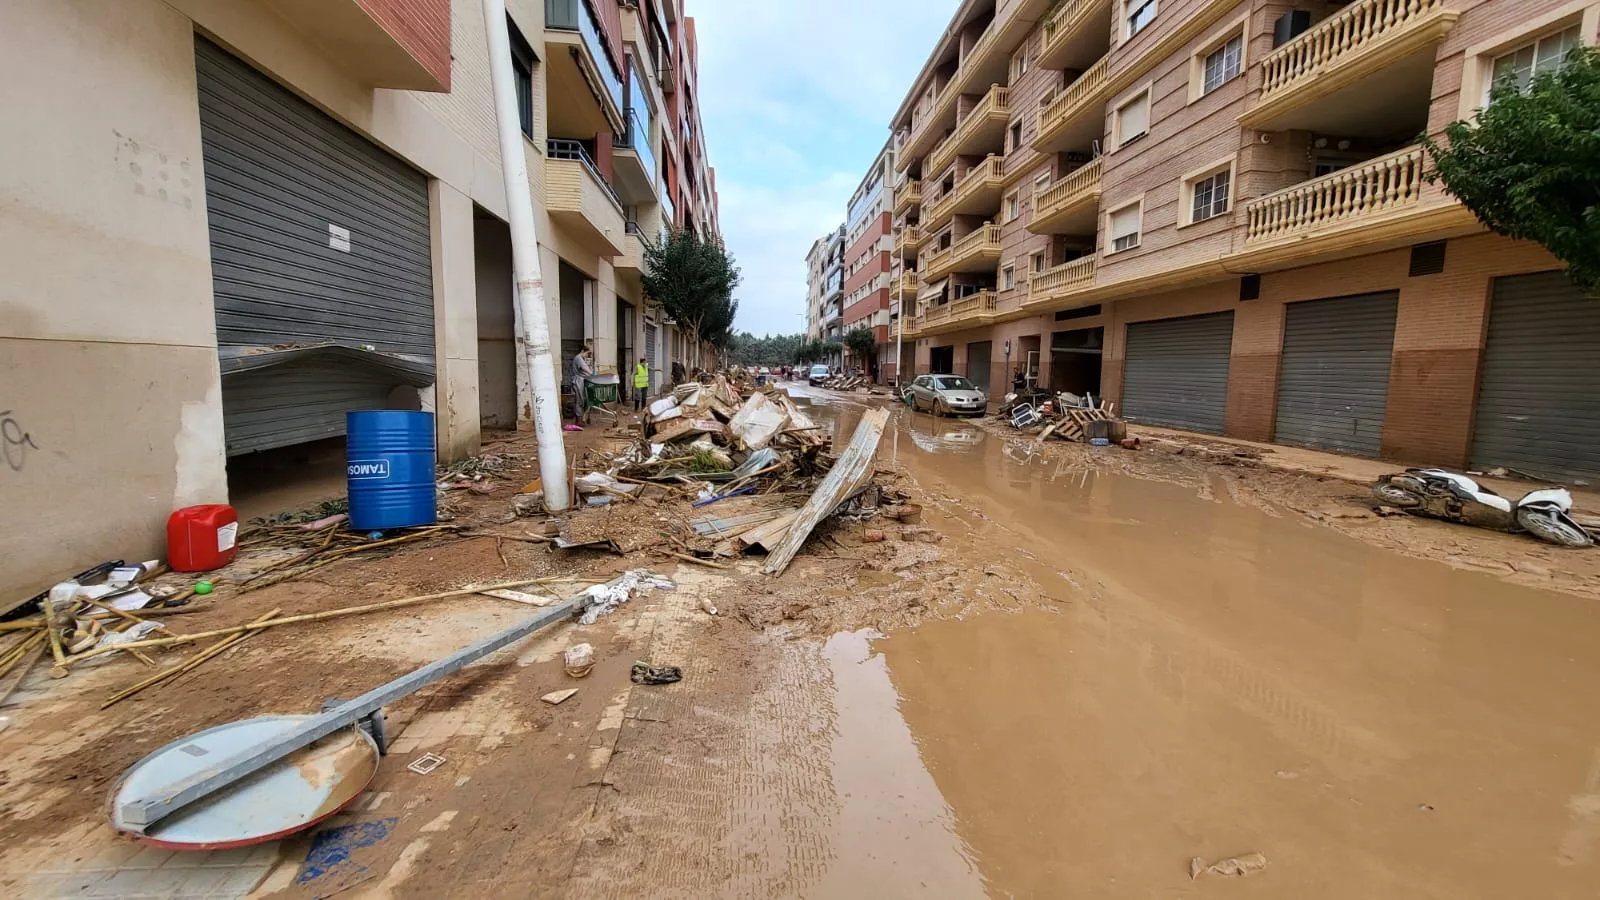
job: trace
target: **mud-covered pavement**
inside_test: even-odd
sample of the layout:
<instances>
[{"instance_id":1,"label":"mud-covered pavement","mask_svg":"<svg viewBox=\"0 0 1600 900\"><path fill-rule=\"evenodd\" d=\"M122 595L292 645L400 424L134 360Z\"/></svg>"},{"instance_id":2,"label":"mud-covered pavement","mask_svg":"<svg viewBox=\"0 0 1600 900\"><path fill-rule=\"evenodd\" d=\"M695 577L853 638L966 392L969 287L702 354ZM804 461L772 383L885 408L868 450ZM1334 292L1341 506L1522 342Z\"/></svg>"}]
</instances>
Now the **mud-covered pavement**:
<instances>
[{"instance_id":1,"label":"mud-covered pavement","mask_svg":"<svg viewBox=\"0 0 1600 900\"><path fill-rule=\"evenodd\" d=\"M1364 516L1356 486L1159 453L1033 445L992 429L897 411L879 458L915 485L928 533L866 545L856 524L822 534L782 577L669 565L679 590L648 595L588 629L555 630L495 656L398 711L399 743L366 797L332 824L378 834L311 878L316 835L268 846L258 897L615 897L1594 898L1600 879L1600 725L1596 725L1596 557L1437 523ZM24 716L1 738L10 823L0 826L0 877L21 896L121 896L99 881L73 893L30 872L100 872L90 863L132 859L139 849L111 839L95 808L114 769L62 776L61 759L97 758L108 744L136 738L154 746L185 730L194 696L226 695L231 716L252 714L251 694L298 706L369 684L502 626L519 612L478 600L347 629L315 643L269 632L207 686L183 686L143 701L131 721L68 706L43 719ZM407 582L420 560L459 578L571 570L576 565L541 547L466 543L431 551L388 577ZM812 412L846 438L861 410L856 399L814 392ZM1245 878L1190 874L1190 863L1261 853L1268 867ZM560 649L581 640L596 644L601 664L581 683L560 672ZM636 658L684 667L680 685L631 686L625 669ZM340 596L385 583L371 571L330 574L313 590ZM426 750L450 760L430 777L405 772L404 763ZM260 603L314 602L303 587L283 584ZM539 694L571 685L581 693L558 708L538 703ZM623 564L600 557L575 564L597 578Z\"/></svg>"}]
</instances>

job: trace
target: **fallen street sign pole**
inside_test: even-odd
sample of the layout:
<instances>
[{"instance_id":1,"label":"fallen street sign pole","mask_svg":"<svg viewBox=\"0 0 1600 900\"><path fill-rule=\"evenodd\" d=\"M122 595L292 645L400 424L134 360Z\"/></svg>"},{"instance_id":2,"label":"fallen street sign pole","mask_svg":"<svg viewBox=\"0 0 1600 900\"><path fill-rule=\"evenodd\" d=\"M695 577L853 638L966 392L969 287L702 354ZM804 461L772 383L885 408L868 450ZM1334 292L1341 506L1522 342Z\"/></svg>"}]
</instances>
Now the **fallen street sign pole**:
<instances>
[{"instance_id":1,"label":"fallen street sign pole","mask_svg":"<svg viewBox=\"0 0 1600 900\"><path fill-rule=\"evenodd\" d=\"M328 735L357 722L386 705L452 673L551 624L571 617L577 609L577 601L569 601L546 608L531 618L310 719L298 727L249 752L226 759L162 789L157 795L124 800L117 809L122 826L140 833L172 813L224 789Z\"/></svg>"}]
</instances>

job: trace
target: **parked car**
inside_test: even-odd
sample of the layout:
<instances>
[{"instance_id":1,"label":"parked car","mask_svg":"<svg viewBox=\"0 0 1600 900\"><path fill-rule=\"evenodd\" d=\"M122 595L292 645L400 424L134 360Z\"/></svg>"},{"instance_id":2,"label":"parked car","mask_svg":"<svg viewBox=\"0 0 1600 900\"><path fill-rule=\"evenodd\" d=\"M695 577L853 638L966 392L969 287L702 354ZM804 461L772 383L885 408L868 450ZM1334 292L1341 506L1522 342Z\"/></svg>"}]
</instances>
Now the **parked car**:
<instances>
[{"instance_id":1,"label":"parked car","mask_svg":"<svg viewBox=\"0 0 1600 900\"><path fill-rule=\"evenodd\" d=\"M981 416L987 411L988 396L975 385L963 376L945 374L918 376L909 387L909 403L914 411L926 410L938 415L962 415Z\"/></svg>"},{"instance_id":2,"label":"parked car","mask_svg":"<svg viewBox=\"0 0 1600 900\"><path fill-rule=\"evenodd\" d=\"M808 380L811 385L816 386L820 385L829 378L831 374L828 366L819 364L812 366L809 372Z\"/></svg>"}]
</instances>

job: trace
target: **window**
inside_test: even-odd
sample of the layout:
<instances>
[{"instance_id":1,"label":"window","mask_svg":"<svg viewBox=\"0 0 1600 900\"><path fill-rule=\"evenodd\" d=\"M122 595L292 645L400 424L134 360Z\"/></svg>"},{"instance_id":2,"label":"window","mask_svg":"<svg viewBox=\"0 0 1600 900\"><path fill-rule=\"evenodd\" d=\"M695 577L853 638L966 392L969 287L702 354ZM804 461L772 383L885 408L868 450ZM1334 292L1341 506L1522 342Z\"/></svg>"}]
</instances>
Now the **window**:
<instances>
[{"instance_id":1,"label":"window","mask_svg":"<svg viewBox=\"0 0 1600 900\"><path fill-rule=\"evenodd\" d=\"M1243 35L1236 35L1222 46L1206 56L1203 66L1202 94L1209 93L1231 80L1239 76L1242 70L1243 46Z\"/></svg>"},{"instance_id":2,"label":"window","mask_svg":"<svg viewBox=\"0 0 1600 900\"><path fill-rule=\"evenodd\" d=\"M1029 61L1026 46L1012 58L1010 70L1011 74L1010 81L1013 85L1029 72Z\"/></svg>"},{"instance_id":3,"label":"window","mask_svg":"<svg viewBox=\"0 0 1600 900\"><path fill-rule=\"evenodd\" d=\"M1039 174L1036 178L1034 184L1034 194L1035 198L1049 189L1051 185L1051 173L1047 171Z\"/></svg>"},{"instance_id":4,"label":"window","mask_svg":"<svg viewBox=\"0 0 1600 900\"><path fill-rule=\"evenodd\" d=\"M1119 108L1116 113L1116 133L1119 146L1133 142L1147 133L1149 126L1149 93L1147 89Z\"/></svg>"},{"instance_id":5,"label":"window","mask_svg":"<svg viewBox=\"0 0 1600 900\"><path fill-rule=\"evenodd\" d=\"M1034 273L1041 273L1045 271L1046 255L1043 251L1033 253L1030 258L1031 271Z\"/></svg>"},{"instance_id":6,"label":"window","mask_svg":"<svg viewBox=\"0 0 1600 900\"><path fill-rule=\"evenodd\" d=\"M1193 182L1191 188L1192 193L1191 222L1200 222L1226 213L1229 209L1231 172L1225 169Z\"/></svg>"},{"instance_id":7,"label":"window","mask_svg":"<svg viewBox=\"0 0 1600 900\"><path fill-rule=\"evenodd\" d=\"M530 138L534 137L532 98L532 70L537 58L532 48L514 22L508 15L507 22L512 59L519 120L522 132Z\"/></svg>"},{"instance_id":8,"label":"window","mask_svg":"<svg viewBox=\"0 0 1600 900\"><path fill-rule=\"evenodd\" d=\"M1001 286L1002 290L1012 290L1015 286L1014 267L1011 265L1006 265L1001 272Z\"/></svg>"},{"instance_id":9,"label":"window","mask_svg":"<svg viewBox=\"0 0 1600 900\"><path fill-rule=\"evenodd\" d=\"M1007 196L1005 200L1005 221L1009 223L1017 218L1020 212L1020 205L1019 196L1016 192Z\"/></svg>"},{"instance_id":10,"label":"window","mask_svg":"<svg viewBox=\"0 0 1600 900\"><path fill-rule=\"evenodd\" d=\"M1151 23L1157 14L1157 0L1126 0L1125 7L1127 14L1127 36L1131 37L1139 33Z\"/></svg>"},{"instance_id":11,"label":"window","mask_svg":"<svg viewBox=\"0 0 1600 900\"><path fill-rule=\"evenodd\" d=\"M1549 35L1495 58L1492 63L1492 81L1485 88L1484 106L1489 103L1489 91L1496 84L1506 81L1513 82L1520 92L1528 92L1535 77L1557 69L1563 64L1568 53L1579 45L1580 26L1573 26L1558 33Z\"/></svg>"},{"instance_id":12,"label":"window","mask_svg":"<svg viewBox=\"0 0 1600 900\"><path fill-rule=\"evenodd\" d=\"M1040 110L1046 108L1054 101L1057 91L1053 86L1046 89L1041 95L1039 101Z\"/></svg>"},{"instance_id":13,"label":"window","mask_svg":"<svg viewBox=\"0 0 1600 900\"><path fill-rule=\"evenodd\" d=\"M1010 153L1020 148L1022 144L1023 125L1020 119L1010 124L1007 135L1007 143L1006 152Z\"/></svg>"},{"instance_id":14,"label":"window","mask_svg":"<svg viewBox=\"0 0 1600 900\"><path fill-rule=\"evenodd\" d=\"M1135 202L1110 213L1110 231L1112 242L1111 253L1120 252L1138 247L1140 243L1140 233L1142 209L1140 202Z\"/></svg>"}]
</instances>

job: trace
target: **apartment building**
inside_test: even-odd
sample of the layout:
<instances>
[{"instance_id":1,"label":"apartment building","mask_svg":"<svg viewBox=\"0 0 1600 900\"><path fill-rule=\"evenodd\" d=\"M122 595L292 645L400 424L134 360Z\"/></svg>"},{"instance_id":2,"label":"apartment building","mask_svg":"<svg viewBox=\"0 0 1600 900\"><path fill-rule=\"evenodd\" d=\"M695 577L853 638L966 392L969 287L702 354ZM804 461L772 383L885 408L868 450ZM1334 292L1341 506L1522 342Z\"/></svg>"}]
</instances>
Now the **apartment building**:
<instances>
[{"instance_id":1,"label":"apartment building","mask_svg":"<svg viewBox=\"0 0 1600 900\"><path fill-rule=\"evenodd\" d=\"M1560 63L1566 48L1598 39L1600 4L1592 0L1061 0L969 0L959 9L891 123L900 150L893 208L896 255L916 278L917 312L907 323L919 371L960 372L998 392L1020 374L1028 383L1113 399L1131 420L1241 437L1450 466L1505 466L1567 479L1600 475L1600 410L1593 405L1600 379L1581 361L1600 353L1600 307L1579 295L1541 246L1492 236L1440 186L1429 182L1417 139L1483 107L1492 77L1528 78Z\"/></svg>"},{"instance_id":2,"label":"apartment building","mask_svg":"<svg viewBox=\"0 0 1600 900\"><path fill-rule=\"evenodd\" d=\"M15 136L0 153L0 263L9 274L0 290L0 432L6 441L3 591L25 591L104 559L160 556L165 518L175 507L233 500L229 477L269 456L290 483L317 452L341 454L345 412L361 408L420 408L435 412L441 459L476 454L482 429L528 426L531 406L525 355L518 351L507 213L481 3L476 0L232 0L12 0L0 16L0 72L11 86L0 107ZM658 379L670 365L676 329L641 296L642 246L675 221L716 234L715 192L691 98L696 90L693 26L678 0L509 0L510 37L552 335L566 360L590 339L602 370L628 371L631 358L649 354Z\"/></svg>"},{"instance_id":3,"label":"apartment building","mask_svg":"<svg viewBox=\"0 0 1600 900\"><path fill-rule=\"evenodd\" d=\"M846 225L841 225L816 240L808 254L808 288L807 333L809 337L834 342L841 340L844 332L846 241Z\"/></svg>"},{"instance_id":4,"label":"apartment building","mask_svg":"<svg viewBox=\"0 0 1600 900\"><path fill-rule=\"evenodd\" d=\"M892 194L889 188L894 174L894 149L891 141L881 149L849 200L845 227L844 266L843 334L858 328L870 329L879 345L872 359L852 358L852 365L876 379L893 374L893 348L889 346L892 301L890 287L893 242L889 210Z\"/></svg>"}]
</instances>

